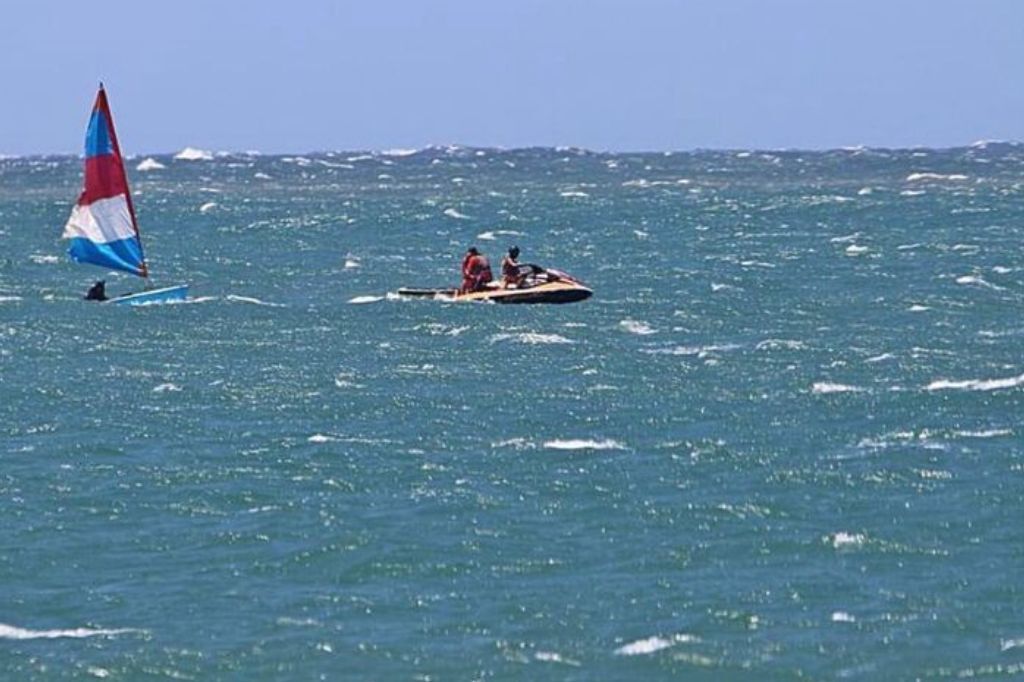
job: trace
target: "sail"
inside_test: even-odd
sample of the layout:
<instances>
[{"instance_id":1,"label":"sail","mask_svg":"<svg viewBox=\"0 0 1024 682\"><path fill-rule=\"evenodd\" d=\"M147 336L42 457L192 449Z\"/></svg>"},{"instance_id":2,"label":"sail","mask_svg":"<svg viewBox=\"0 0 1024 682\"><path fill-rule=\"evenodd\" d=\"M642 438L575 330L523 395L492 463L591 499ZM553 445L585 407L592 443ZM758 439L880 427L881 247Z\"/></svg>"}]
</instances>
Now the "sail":
<instances>
[{"instance_id":1,"label":"sail","mask_svg":"<svg viewBox=\"0 0 1024 682\"><path fill-rule=\"evenodd\" d=\"M122 159L105 91L101 84L91 116L85 139L85 171L84 188L65 227L63 237L70 240L69 256L75 261L124 271L143 277L148 276L136 219Z\"/></svg>"}]
</instances>

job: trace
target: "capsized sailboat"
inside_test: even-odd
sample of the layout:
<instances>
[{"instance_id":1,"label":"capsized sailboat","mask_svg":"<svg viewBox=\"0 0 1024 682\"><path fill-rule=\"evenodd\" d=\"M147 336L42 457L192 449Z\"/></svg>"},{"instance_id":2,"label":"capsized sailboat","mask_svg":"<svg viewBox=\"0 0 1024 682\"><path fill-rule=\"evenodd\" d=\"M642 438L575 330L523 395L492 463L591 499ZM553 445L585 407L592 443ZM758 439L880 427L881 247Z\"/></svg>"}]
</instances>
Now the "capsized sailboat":
<instances>
[{"instance_id":1,"label":"capsized sailboat","mask_svg":"<svg viewBox=\"0 0 1024 682\"><path fill-rule=\"evenodd\" d=\"M63 238L70 240L69 255L73 261L131 273L148 281L149 271L144 255L138 225L122 157L105 91L101 83L86 131L84 187L64 229ZM188 285L176 285L113 298L109 302L134 305L186 300Z\"/></svg>"},{"instance_id":2,"label":"capsized sailboat","mask_svg":"<svg viewBox=\"0 0 1024 682\"><path fill-rule=\"evenodd\" d=\"M516 286L506 287L498 282L491 282L479 291L462 293L455 289L430 289L400 288L397 293L404 297L415 297L438 298L459 301L487 301L505 304L560 304L582 301L592 296L593 291L575 278L561 271L532 264L520 264L519 269L520 281Z\"/></svg>"}]
</instances>

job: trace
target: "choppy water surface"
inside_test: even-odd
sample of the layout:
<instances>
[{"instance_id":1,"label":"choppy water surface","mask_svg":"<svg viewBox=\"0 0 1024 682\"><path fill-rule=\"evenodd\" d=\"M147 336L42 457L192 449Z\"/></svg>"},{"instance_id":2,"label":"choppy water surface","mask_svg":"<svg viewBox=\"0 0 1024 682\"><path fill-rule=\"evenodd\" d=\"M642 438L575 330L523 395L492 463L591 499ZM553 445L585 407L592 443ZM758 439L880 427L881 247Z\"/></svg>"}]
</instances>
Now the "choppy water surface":
<instances>
[{"instance_id":1,"label":"choppy water surface","mask_svg":"<svg viewBox=\"0 0 1024 682\"><path fill-rule=\"evenodd\" d=\"M99 269L66 263L58 237L81 178L77 158L0 160L0 676L6 679L779 679L1019 678L1024 672L1024 447L1024 320L1024 146L990 144L950 150L595 155L575 150L430 149L411 154L224 155L195 162L156 156L163 168L131 172L145 243L158 284L192 283L192 303L127 310L78 300ZM572 306L494 306L394 300L397 287L454 284L460 253L473 242L496 259L514 241L526 259L566 269L596 289L595 299ZM123 293L138 284L110 274L107 289Z\"/></svg>"}]
</instances>

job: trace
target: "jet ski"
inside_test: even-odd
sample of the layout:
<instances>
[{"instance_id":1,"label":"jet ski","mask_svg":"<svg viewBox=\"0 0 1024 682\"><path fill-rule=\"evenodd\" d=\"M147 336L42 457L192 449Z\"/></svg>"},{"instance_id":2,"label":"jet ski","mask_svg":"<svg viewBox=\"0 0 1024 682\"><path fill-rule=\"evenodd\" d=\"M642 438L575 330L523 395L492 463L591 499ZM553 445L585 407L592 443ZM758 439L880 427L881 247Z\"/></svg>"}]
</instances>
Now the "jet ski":
<instances>
[{"instance_id":1,"label":"jet ski","mask_svg":"<svg viewBox=\"0 0 1024 682\"><path fill-rule=\"evenodd\" d=\"M592 296L593 291L571 276L561 271L532 264L519 264L520 283L505 288L500 282L490 282L481 290L461 294L457 288L438 289L400 288L397 293L404 297L436 298L459 301L488 301L505 304L555 304L570 303L584 300Z\"/></svg>"}]
</instances>

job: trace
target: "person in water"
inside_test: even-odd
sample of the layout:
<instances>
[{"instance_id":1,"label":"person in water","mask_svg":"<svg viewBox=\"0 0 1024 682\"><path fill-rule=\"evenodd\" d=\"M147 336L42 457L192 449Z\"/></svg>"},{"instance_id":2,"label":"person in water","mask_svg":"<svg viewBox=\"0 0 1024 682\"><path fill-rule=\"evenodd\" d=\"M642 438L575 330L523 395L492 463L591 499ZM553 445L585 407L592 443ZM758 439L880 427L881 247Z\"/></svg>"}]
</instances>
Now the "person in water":
<instances>
[{"instance_id":1,"label":"person in water","mask_svg":"<svg viewBox=\"0 0 1024 682\"><path fill-rule=\"evenodd\" d=\"M474 245L467 250L462 263L462 271L463 279L460 293L469 293L483 289L487 283L491 282L493 278L489 261Z\"/></svg>"},{"instance_id":2,"label":"person in water","mask_svg":"<svg viewBox=\"0 0 1024 682\"><path fill-rule=\"evenodd\" d=\"M502 281L503 288L516 288L521 284L523 278L520 272L519 267L518 259L520 252L518 246L512 246L508 251L507 255L503 258L501 263Z\"/></svg>"},{"instance_id":3,"label":"person in water","mask_svg":"<svg viewBox=\"0 0 1024 682\"><path fill-rule=\"evenodd\" d=\"M104 301L108 300L105 291L105 281L101 280L94 283L88 290L84 298L85 300L96 301Z\"/></svg>"}]
</instances>

